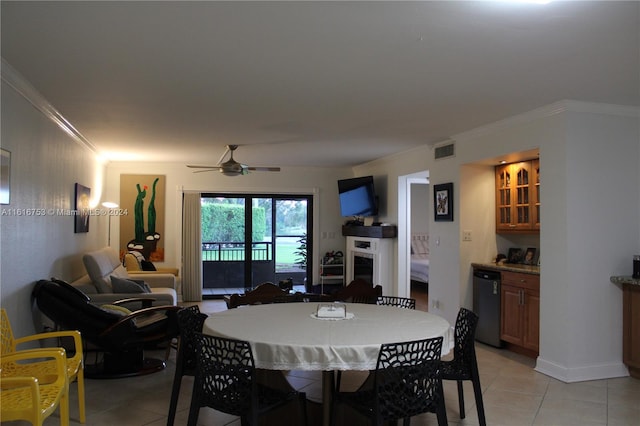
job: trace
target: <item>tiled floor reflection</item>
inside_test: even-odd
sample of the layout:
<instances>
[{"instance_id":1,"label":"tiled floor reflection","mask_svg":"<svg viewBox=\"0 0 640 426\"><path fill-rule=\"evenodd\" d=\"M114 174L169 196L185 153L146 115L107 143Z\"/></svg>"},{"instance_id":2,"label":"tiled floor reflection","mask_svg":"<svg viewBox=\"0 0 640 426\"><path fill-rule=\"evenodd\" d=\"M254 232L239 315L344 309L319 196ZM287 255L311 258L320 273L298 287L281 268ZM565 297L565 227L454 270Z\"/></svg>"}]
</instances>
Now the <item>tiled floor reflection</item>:
<instances>
[{"instance_id":1,"label":"tiled floor reflection","mask_svg":"<svg viewBox=\"0 0 640 426\"><path fill-rule=\"evenodd\" d=\"M523 426L527 425L572 426L585 425L630 426L640 424L640 380L623 378L567 384L533 371L534 361L507 351L478 344L477 349L488 426ZM171 353L167 368L161 372L142 377L112 380L86 380L87 425L96 426L158 426L165 425L175 365L175 353ZM460 421L455 383L445 382L447 413L450 425L478 425L471 383L465 382L466 419ZM291 372L287 377L293 386L306 392L310 400L318 401L321 395L320 374L315 372ZM227 425L240 426L240 419L209 409L201 409L198 425ZM192 378L184 377L175 425L186 426L191 390ZM224 302L217 299L200 303L202 312L211 313L226 309ZM342 380L344 389L358 385L365 375L361 373L344 373ZM437 425L435 414L423 414L412 419L412 426ZM75 383L71 388L71 425L79 426ZM48 426L59 425L59 420L55 414L44 423ZM11 422L2 424L23 424L27 423Z\"/></svg>"}]
</instances>

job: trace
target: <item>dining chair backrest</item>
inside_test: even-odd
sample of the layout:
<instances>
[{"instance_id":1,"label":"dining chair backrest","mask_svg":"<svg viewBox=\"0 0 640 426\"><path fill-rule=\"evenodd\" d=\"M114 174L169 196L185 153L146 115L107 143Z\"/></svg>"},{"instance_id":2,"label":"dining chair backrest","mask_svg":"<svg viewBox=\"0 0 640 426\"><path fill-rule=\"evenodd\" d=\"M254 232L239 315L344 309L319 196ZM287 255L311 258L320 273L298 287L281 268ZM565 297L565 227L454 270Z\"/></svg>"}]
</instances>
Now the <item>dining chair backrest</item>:
<instances>
[{"instance_id":1,"label":"dining chair backrest","mask_svg":"<svg viewBox=\"0 0 640 426\"><path fill-rule=\"evenodd\" d=\"M273 303L274 299L279 296L283 296L288 294L288 292L280 288L276 285L270 282L266 282L259 285L252 290L246 292L242 295L238 294L232 294L227 300L227 306L229 309L236 308L239 306L246 305L262 304Z\"/></svg>"},{"instance_id":2,"label":"dining chair backrest","mask_svg":"<svg viewBox=\"0 0 640 426\"><path fill-rule=\"evenodd\" d=\"M442 376L443 380L455 380L457 383L459 407L460 418L465 419L465 410L463 386L463 381L471 381L473 385L474 394L479 425L486 426L486 421L478 367L475 348L475 334L479 318L477 314L465 308L461 308L458 313L454 331L454 351L453 359L442 362Z\"/></svg>"},{"instance_id":3,"label":"dining chair backrest","mask_svg":"<svg viewBox=\"0 0 640 426\"><path fill-rule=\"evenodd\" d=\"M382 345L380 351L374 376L374 386L377 395L376 400L378 416L384 420L395 420L409 417L426 412L435 412L437 405L443 397L441 381L439 377L439 367L443 338L437 337L423 340Z\"/></svg>"},{"instance_id":4,"label":"dining chair backrest","mask_svg":"<svg viewBox=\"0 0 640 426\"><path fill-rule=\"evenodd\" d=\"M340 289L335 293L335 301L358 303L365 303L374 304L377 302L377 298L382 295L382 287L379 285L374 286L368 281L361 279L355 279L348 284L347 286Z\"/></svg>"},{"instance_id":5,"label":"dining chair backrest","mask_svg":"<svg viewBox=\"0 0 640 426\"><path fill-rule=\"evenodd\" d=\"M416 299L412 298L399 297L393 296L379 296L377 299L377 304L387 306L394 306L409 309L414 309L415 311L416 305Z\"/></svg>"},{"instance_id":6,"label":"dining chair backrest","mask_svg":"<svg viewBox=\"0 0 640 426\"><path fill-rule=\"evenodd\" d=\"M409 425L411 417L424 413L437 413L438 425L443 426L447 424L444 396L440 374L440 364L443 336L426 339L386 344L381 345L375 370L371 373L372 377L372 386L363 386L354 392L335 392L334 397L333 411L331 419L333 426L337 423L337 407L341 404L347 404L372 420L373 425L377 426L403 419L405 425Z\"/></svg>"},{"instance_id":7,"label":"dining chair backrest","mask_svg":"<svg viewBox=\"0 0 640 426\"><path fill-rule=\"evenodd\" d=\"M11 352L15 350L14 342L14 338L11 325L6 311L3 307L0 311L0 355L4 355Z\"/></svg>"},{"instance_id":8,"label":"dining chair backrest","mask_svg":"<svg viewBox=\"0 0 640 426\"><path fill-rule=\"evenodd\" d=\"M458 367L464 375L470 377L472 365L477 365L475 346L475 333L479 318L477 314L465 308L461 308L458 313L454 330L454 357L453 361Z\"/></svg>"},{"instance_id":9,"label":"dining chair backrest","mask_svg":"<svg viewBox=\"0 0 640 426\"><path fill-rule=\"evenodd\" d=\"M195 337L195 332L202 332L204 323L208 316L200 311L198 305L194 305L181 310L177 312L179 331L179 338L178 355L181 359L182 366L184 372L193 375L196 366Z\"/></svg>"},{"instance_id":10,"label":"dining chair backrest","mask_svg":"<svg viewBox=\"0 0 640 426\"><path fill-rule=\"evenodd\" d=\"M40 347L56 339L65 340L67 344L65 359L67 366L66 370L69 382L77 382L79 417L80 423L85 423L86 419L84 373L84 354L81 334L75 330L65 330L41 333L15 338L13 333L12 328L6 309L2 308L0 312L0 358L10 353L18 351L23 347L27 349L36 342ZM13 370L15 374L30 377L35 377L42 380L48 378L51 363L24 363L20 364L10 363L5 363L3 371Z\"/></svg>"},{"instance_id":11,"label":"dining chair backrest","mask_svg":"<svg viewBox=\"0 0 640 426\"><path fill-rule=\"evenodd\" d=\"M204 390L199 394L205 405L228 414L241 416L250 412L252 408L252 388L254 384L254 359L249 342L200 334L196 334L196 341L198 365L197 378L200 384L199 388Z\"/></svg>"},{"instance_id":12,"label":"dining chair backrest","mask_svg":"<svg viewBox=\"0 0 640 426\"><path fill-rule=\"evenodd\" d=\"M194 376L196 372L196 367L195 332L201 332L205 321L208 316L200 311L198 305L192 305L177 312L177 317L179 332L178 349L170 403L169 412L167 419L167 426L171 426L174 424L182 378L184 376Z\"/></svg>"},{"instance_id":13,"label":"dining chair backrest","mask_svg":"<svg viewBox=\"0 0 640 426\"><path fill-rule=\"evenodd\" d=\"M69 408L67 363L65 350L61 348L47 348L9 353L2 356L2 376L0 380L0 417L2 421L27 420L33 425L41 426L44 420L59 409L60 426L69 426ZM45 364L47 372L46 379L41 381L32 376L24 376L18 371L7 371L6 365L26 364Z\"/></svg>"},{"instance_id":14,"label":"dining chair backrest","mask_svg":"<svg viewBox=\"0 0 640 426\"><path fill-rule=\"evenodd\" d=\"M202 334L195 332L196 346L196 373L188 422L188 426L196 426L200 407L209 407L221 412L241 417L241 423L257 426L259 415L284 405L295 399L299 402L301 420L298 424L307 425L306 402L306 395L302 392L272 388L257 382L253 353L249 342L245 341Z\"/></svg>"}]
</instances>

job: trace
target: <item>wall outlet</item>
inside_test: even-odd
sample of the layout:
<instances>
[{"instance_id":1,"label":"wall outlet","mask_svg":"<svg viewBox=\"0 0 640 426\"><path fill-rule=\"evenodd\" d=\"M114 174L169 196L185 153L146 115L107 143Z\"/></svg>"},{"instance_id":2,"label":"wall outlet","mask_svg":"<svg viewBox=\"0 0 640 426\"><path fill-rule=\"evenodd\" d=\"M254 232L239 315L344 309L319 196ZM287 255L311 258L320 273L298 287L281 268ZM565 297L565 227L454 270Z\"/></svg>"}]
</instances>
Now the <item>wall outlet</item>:
<instances>
[{"instance_id":1,"label":"wall outlet","mask_svg":"<svg viewBox=\"0 0 640 426\"><path fill-rule=\"evenodd\" d=\"M462 240L465 241L472 241L472 231L470 230L463 230Z\"/></svg>"}]
</instances>

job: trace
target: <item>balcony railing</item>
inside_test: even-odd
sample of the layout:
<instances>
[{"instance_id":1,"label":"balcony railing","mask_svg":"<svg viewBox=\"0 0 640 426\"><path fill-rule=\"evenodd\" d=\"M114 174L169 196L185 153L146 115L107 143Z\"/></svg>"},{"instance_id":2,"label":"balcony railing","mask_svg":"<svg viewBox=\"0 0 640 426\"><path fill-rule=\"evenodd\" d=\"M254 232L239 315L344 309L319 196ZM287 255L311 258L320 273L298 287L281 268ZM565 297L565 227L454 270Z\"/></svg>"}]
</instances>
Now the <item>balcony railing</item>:
<instances>
[{"instance_id":1,"label":"balcony railing","mask_svg":"<svg viewBox=\"0 0 640 426\"><path fill-rule=\"evenodd\" d=\"M238 242L202 242L202 261L245 261L245 244ZM258 242L252 243L251 250L251 259L254 261L272 261L272 242Z\"/></svg>"}]
</instances>

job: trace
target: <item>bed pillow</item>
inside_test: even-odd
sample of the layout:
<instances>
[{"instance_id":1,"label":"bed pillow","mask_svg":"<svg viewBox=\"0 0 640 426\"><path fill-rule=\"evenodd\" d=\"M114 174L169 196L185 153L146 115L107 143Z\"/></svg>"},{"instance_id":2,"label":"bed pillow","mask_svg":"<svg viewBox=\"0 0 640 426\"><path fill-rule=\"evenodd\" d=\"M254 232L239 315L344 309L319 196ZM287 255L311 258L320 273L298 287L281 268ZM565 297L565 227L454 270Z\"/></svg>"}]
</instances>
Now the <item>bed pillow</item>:
<instances>
[{"instance_id":1,"label":"bed pillow","mask_svg":"<svg viewBox=\"0 0 640 426\"><path fill-rule=\"evenodd\" d=\"M414 237L411 242L412 254L423 255L428 255L429 253L428 240L428 236L421 236L419 237Z\"/></svg>"}]
</instances>

